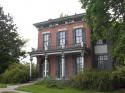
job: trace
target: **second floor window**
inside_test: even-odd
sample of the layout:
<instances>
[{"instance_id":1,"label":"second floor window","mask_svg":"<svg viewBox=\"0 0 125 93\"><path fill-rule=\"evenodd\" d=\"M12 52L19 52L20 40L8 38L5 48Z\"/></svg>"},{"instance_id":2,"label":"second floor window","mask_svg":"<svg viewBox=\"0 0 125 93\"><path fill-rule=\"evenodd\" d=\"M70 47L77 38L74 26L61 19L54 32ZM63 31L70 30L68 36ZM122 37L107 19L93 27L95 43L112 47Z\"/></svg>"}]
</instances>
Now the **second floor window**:
<instances>
[{"instance_id":1,"label":"second floor window","mask_svg":"<svg viewBox=\"0 0 125 93\"><path fill-rule=\"evenodd\" d=\"M96 45L102 45L106 44L106 40L104 40L100 39L96 41Z\"/></svg>"},{"instance_id":2,"label":"second floor window","mask_svg":"<svg viewBox=\"0 0 125 93\"><path fill-rule=\"evenodd\" d=\"M57 41L58 43L58 47L61 47L59 48L64 47L65 47L66 43L66 31L60 31L59 33L58 31L57 39L58 37Z\"/></svg>"},{"instance_id":3,"label":"second floor window","mask_svg":"<svg viewBox=\"0 0 125 93\"><path fill-rule=\"evenodd\" d=\"M85 34L82 28L77 28L76 30L75 28L74 34L74 38L73 36L74 40L75 45L76 44L80 44L86 40L84 40L85 38Z\"/></svg>"},{"instance_id":4,"label":"second floor window","mask_svg":"<svg viewBox=\"0 0 125 93\"><path fill-rule=\"evenodd\" d=\"M47 50L49 47L50 42L49 44L50 41L50 34L43 34L43 44L44 50L46 46Z\"/></svg>"}]
</instances>

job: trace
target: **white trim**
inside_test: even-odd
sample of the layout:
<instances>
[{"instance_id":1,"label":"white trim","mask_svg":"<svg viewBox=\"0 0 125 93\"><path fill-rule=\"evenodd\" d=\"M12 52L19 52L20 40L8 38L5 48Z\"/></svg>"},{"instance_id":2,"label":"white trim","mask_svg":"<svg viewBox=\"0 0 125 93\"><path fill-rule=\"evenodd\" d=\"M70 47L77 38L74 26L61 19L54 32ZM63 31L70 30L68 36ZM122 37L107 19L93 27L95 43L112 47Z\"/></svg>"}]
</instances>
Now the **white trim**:
<instances>
[{"instance_id":1,"label":"white trim","mask_svg":"<svg viewBox=\"0 0 125 93\"><path fill-rule=\"evenodd\" d=\"M75 51L65 51L64 54L71 53L80 53L81 51L82 50L77 50ZM60 54L62 54L62 52L54 52L50 53L47 53L47 55ZM44 53L40 54L36 54L30 55L33 57L39 56L40 55L44 56Z\"/></svg>"},{"instance_id":2,"label":"white trim","mask_svg":"<svg viewBox=\"0 0 125 93\"><path fill-rule=\"evenodd\" d=\"M63 56L62 57L61 61L62 60L61 64L62 62L62 78L66 77L65 76L65 60Z\"/></svg>"},{"instance_id":3,"label":"white trim","mask_svg":"<svg viewBox=\"0 0 125 93\"><path fill-rule=\"evenodd\" d=\"M45 74L45 78L47 75L47 58L45 56L45 63L44 65L45 69L44 67Z\"/></svg>"},{"instance_id":4,"label":"white trim","mask_svg":"<svg viewBox=\"0 0 125 93\"><path fill-rule=\"evenodd\" d=\"M81 52L81 50L77 50L75 51L65 51L64 54L71 53L77 53ZM55 52L51 53L47 53L48 55L57 54L62 54L62 52Z\"/></svg>"},{"instance_id":5,"label":"white trim","mask_svg":"<svg viewBox=\"0 0 125 93\"><path fill-rule=\"evenodd\" d=\"M46 34L51 32L49 31L45 31L47 32L42 32L42 34Z\"/></svg>"},{"instance_id":6,"label":"white trim","mask_svg":"<svg viewBox=\"0 0 125 93\"><path fill-rule=\"evenodd\" d=\"M58 29L58 33L60 31L64 31L68 29L66 28L60 28L62 29Z\"/></svg>"},{"instance_id":7,"label":"white trim","mask_svg":"<svg viewBox=\"0 0 125 93\"><path fill-rule=\"evenodd\" d=\"M57 54L61 54L63 52L55 52L51 53L47 53L48 55Z\"/></svg>"},{"instance_id":8,"label":"white trim","mask_svg":"<svg viewBox=\"0 0 125 93\"><path fill-rule=\"evenodd\" d=\"M43 56L45 54L34 54L32 55L31 56L31 57L35 57L40 55Z\"/></svg>"},{"instance_id":9,"label":"white trim","mask_svg":"<svg viewBox=\"0 0 125 93\"><path fill-rule=\"evenodd\" d=\"M79 28L83 28L83 25L81 25L73 27L73 29Z\"/></svg>"},{"instance_id":10,"label":"white trim","mask_svg":"<svg viewBox=\"0 0 125 93\"><path fill-rule=\"evenodd\" d=\"M77 53L82 51L80 50L76 50L78 51L65 51L64 54L69 53Z\"/></svg>"}]
</instances>

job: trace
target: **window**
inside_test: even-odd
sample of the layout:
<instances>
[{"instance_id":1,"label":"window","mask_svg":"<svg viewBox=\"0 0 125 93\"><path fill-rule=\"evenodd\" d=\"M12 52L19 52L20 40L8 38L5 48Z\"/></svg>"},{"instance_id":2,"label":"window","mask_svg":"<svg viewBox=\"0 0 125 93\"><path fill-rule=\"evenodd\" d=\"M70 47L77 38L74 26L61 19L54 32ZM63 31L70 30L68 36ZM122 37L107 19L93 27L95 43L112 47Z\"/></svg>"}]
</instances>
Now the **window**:
<instances>
[{"instance_id":1,"label":"window","mask_svg":"<svg viewBox=\"0 0 125 93\"><path fill-rule=\"evenodd\" d=\"M100 39L96 41L96 45L99 45L106 44L106 40L102 40Z\"/></svg>"},{"instance_id":2,"label":"window","mask_svg":"<svg viewBox=\"0 0 125 93\"><path fill-rule=\"evenodd\" d=\"M65 48L66 40L66 32L65 31L61 31L57 33L59 34L58 38L59 42L58 40L59 44L58 43L59 46L60 47L64 46Z\"/></svg>"},{"instance_id":3,"label":"window","mask_svg":"<svg viewBox=\"0 0 125 93\"><path fill-rule=\"evenodd\" d=\"M61 78L62 72L62 66L61 57L58 57L57 62L57 69L56 70L57 74L57 78Z\"/></svg>"},{"instance_id":4,"label":"window","mask_svg":"<svg viewBox=\"0 0 125 93\"><path fill-rule=\"evenodd\" d=\"M103 61L108 60L108 56L106 55L101 55L99 56L98 57L98 61Z\"/></svg>"},{"instance_id":5,"label":"window","mask_svg":"<svg viewBox=\"0 0 125 93\"><path fill-rule=\"evenodd\" d=\"M62 57L60 56L57 57L56 70L56 75L57 79L63 78L62 77ZM68 68L67 70L68 66L67 68L68 64L66 61L66 58L64 58L65 62L64 66L65 64L64 69L65 67L65 78L67 78L68 74Z\"/></svg>"},{"instance_id":6,"label":"window","mask_svg":"<svg viewBox=\"0 0 125 93\"><path fill-rule=\"evenodd\" d=\"M46 46L48 50L50 39L50 34L43 34L43 42L44 50Z\"/></svg>"},{"instance_id":7,"label":"window","mask_svg":"<svg viewBox=\"0 0 125 93\"><path fill-rule=\"evenodd\" d=\"M77 44L80 44L83 40L82 29L78 28L80 29L76 29L75 32L75 41L76 39L75 43Z\"/></svg>"},{"instance_id":8,"label":"window","mask_svg":"<svg viewBox=\"0 0 125 93\"><path fill-rule=\"evenodd\" d=\"M98 62L98 69L100 70L104 70L105 68L105 64L107 63L105 63L108 59L108 55L100 55L97 57L98 59L97 58Z\"/></svg>"},{"instance_id":9,"label":"window","mask_svg":"<svg viewBox=\"0 0 125 93\"><path fill-rule=\"evenodd\" d=\"M75 66L76 70L75 73L76 71L76 74L82 71L83 67L82 69L82 57L81 56L77 56L76 59L76 68Z\"/></svg>"},{"instance_id":10,"label":"window","mask_svg":"<svg viewBox=\"0 0 125 93\"><path fill-rule=\"evenodd\" d=\"M83 28L78 28L74 30L73 33L73 38L75 47L78 47L80 44L80 47L82 43L85 43L85 31L83 31Z\"/></svg>"},{"instance_id":11,"label":"window","mask_svg":"<svg viewBox=\"0 0 125 93\"><path fill-rule=\"evenodd\" d=\"M101 40L97 40L96 44L98 45L103 44L103 40L99 39Z\"/></svg>"}]
</instances>

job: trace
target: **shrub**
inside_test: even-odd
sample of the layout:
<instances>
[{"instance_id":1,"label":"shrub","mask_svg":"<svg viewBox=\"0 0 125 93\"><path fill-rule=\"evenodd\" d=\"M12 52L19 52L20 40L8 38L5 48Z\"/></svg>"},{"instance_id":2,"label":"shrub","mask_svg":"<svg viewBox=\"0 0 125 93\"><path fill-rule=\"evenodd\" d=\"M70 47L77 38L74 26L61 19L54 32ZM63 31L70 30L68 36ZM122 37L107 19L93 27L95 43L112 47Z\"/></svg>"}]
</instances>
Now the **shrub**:
<instances>
[{"instance_id":1,"label":"shrub","mask_svg":"<svg viewBox=\"0 0 125 93\"><path fill-rule=\"evenodd\" d=\"M63 88L71 86L71 82L68 80L51 80L50 82L49 80L47 87L52 88L54 88L63 89Z\"/></svg>"},{"instance_id":2,"label":"shrub","mask_svg":"<svg viewBox=\"0 0 125 93\"><path fill-rule=\"evenodd\" d=\"M27 64L15 63L11 65L10 65L8 69L2 74L1 78L1 82L6 83L21 83L29 81L29 66ZM33 73L35 74L35 70Z\"/></svg>"},{"instance_id":3,"label":"shrub","mask_svg":"<svg viewBox=\"0 0 125 93\"><path fill-rule=\"evenodd\" d=\"M101 91L110 91L117 88L121 88L125 87L125 69L119 69L121 70L116 70L111 72L101 71L100 72L96 71L85 71L80 73L74 78L73 83L74 81L76 85L77 84L77 87L81 89L95 89ZM76 87L76 86L72 86L75 87Z\"/></svg>"},{"instance_id":4,"label":"shrub","mask_svg":"<svg viewBox=\"0 0 125 93\"><path fill-rule=\"evenodd\" d=\"M39 80L34 84L37 85L46 85L50 82L48 81L51 81L51 78L48 74L48 76L41 80Z\"/></svg>"},{"instance_id":5,"label":"shrub","mask_svg":"<svg viewBox=\"0 0 125 93\"><path fill-rule=\"evenodd\" d=\"M125 88L125 66L119 66L121 67L117 67L115 71L112 72L112 76L114 88Z\"/></svg>"},{"instance_id":6,"label":"shrub","mask_svg":"<svg viewBox=\"0 0 125 93\"><path fill-rule=\"evenodd\" d=\"M39 85L41 85L45 86L49 88L55 88L62 89L66 87L69 87L71 83L70 82L69 80L52 80L51 77L47 76L49 77L47 77L42 80L40 80L34 84Z\"/></svg>"}]
</instances>

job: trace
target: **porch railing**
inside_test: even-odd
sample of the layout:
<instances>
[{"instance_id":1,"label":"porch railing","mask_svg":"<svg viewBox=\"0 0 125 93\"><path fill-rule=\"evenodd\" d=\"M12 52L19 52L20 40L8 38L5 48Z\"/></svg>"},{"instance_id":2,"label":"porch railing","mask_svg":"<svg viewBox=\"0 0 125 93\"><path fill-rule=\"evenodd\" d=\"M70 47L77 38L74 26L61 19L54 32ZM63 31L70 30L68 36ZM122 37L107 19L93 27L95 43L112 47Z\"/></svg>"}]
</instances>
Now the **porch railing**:
<instances>
[{"instance_id":1,"label":"porch railing","mask_svg":"<svg viewBox=\"0 0 125 93\"><path fill-rule=\"evenodd\" d=\"M85 43L83 47L81 44L81 43L77 44L68 44L64 45L63 49L64 51L69 50L81 49L85 49L86 48L86 44ZM46 51L54 51L52 52L57 51L61 51L62 50L62 46L52 45L51 43L51 46L48 46ZM43 46L42 48L34 49L33 47L32 52L32 53L39 52L45 52L45 48Z\"/></svg>"}]
</instances>

